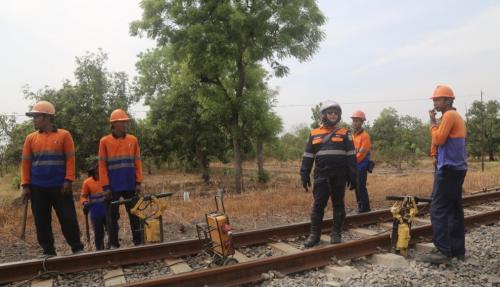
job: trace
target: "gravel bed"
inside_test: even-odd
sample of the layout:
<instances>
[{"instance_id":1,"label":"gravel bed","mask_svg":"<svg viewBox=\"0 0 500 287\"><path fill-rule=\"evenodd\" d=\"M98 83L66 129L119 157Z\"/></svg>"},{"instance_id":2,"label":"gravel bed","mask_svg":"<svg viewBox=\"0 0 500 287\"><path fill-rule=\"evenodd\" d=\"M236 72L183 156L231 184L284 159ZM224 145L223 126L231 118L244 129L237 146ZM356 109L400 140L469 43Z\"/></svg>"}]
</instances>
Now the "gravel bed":
<instances>
[{"instance_id":1,"label":"gravel bed","mask_svg":"<svg viewBox=\"0 0 500 287\"><path fill-rule=\"evenodd\" d=\"M344 280L333 278L322 269L284 276L276 272L269 272L262 275L263 280L258 283L244 285L248 286L281 286L286 287L313 286L417 286L421 287L434 286L500 286L500 222L494 225L480 226L472 229L466 235L466 244L467 252L465 261L453 260L449 265L435 265L415 261L416 253L410 252L409 268L391 268L380 265L374 265L364 258L334 263L338 265L350 265L359 271L359 275Z\"/></svg>"},{"instance_id":2,"label":"gravel bed","mask_svg":"<svg viewBox=\"0 0 500 287\"><path fill-rule=\"evenodd\" d=\"M278 256L284 254L281 252L276 250L269 246L265 245L256 245L258 246L253 246L237 249L246 256L252 259L256 259L274 256Z\"/></svg>"},{"instance_id":3,"label":"gravel bed","mask_svg":"<svg viewBox=\"0 0 500 287\"><path fill-rule=\"evenodd\" d=\"M165 263L161 260L157 260L155 261L137 264L126 265L122 267L123 271L125 277L127 282L131 282L154 278L171 274L169 267L165 265Z\"/></svg>"}]
</instances>

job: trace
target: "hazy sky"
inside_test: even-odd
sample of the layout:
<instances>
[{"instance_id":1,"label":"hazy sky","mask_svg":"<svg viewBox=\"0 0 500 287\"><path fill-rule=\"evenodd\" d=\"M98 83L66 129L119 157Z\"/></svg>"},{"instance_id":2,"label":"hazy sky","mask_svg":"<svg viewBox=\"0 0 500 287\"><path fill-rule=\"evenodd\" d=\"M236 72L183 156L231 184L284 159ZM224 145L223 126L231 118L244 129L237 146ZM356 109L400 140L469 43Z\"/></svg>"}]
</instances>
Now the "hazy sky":
<instances>
[{"instance_id":1,"label":"hazy sky","mask_svg":"<svg viewBox=\"0 0 500 287\"><path fill-rule=\"evenodd\" d=\"M342 105L345 118L356 109L364 109L369 119L375 119L383 108L392 106L400 112L427 120L427 110L433 106L429 99L435 86L441 83L449 84L455 91L457 109L463 114L468 104L479 99L482 88L486 100L495 99L500 100L500 38L497 30L500 25L500 1L340 1L324 0L317 2L329 21L324 28L326 38L312 61L301 63L291 60L287 62L291 71L289 77L270 80L271 87L279 89L277 112L282 118L287 131L297 125L310 122L310 108L324 99L336 100ZM24 114L30 103L23 98L21 89L26 83L36 90L46 85L59 89L64 79L74 80L75 58L101 48L109 55L108 70L113 71L124 71L133 77L138 53L154 46L152 41L129 36L128 27L130 22L139 18L142 12L136 0L109 0L49 0L43 1L3 0L0 12L0 114ZM135 116L144 117L146 108L138 106L132 110Z\"/></svg>"}]
</instances>

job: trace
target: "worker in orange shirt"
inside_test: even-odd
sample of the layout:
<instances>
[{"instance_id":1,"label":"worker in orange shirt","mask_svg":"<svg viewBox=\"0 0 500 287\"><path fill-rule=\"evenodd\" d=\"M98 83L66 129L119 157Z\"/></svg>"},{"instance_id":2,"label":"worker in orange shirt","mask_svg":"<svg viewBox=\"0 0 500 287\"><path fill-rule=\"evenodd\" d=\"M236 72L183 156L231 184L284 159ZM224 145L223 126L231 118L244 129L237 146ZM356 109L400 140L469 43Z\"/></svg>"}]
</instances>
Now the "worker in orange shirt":
<instances>
[{"instance_id":1,"label":"worker in orange shirt","mask_svg":"<svg viewBox=\"0 0 500 287\"><path fill-rule=\"evenodd\" d=\"M366 186L368 170L370 159L371 140L369 135L363 127L363 124L366 120L364 112L360 110L356 110L351 117L353 130L354 128L353 139L354 145L356 150L356 154L358 179L356 191L356 197L358 208L358 213L370 212L370 208L368 192Z\"/></svg>"},{"instance_id":2,"label":"worker in orange shirt","mask_svg":"<svg viewBox=\"0 0 500 287\"><path fill-rule=\"evenodd\" d=\"M127 133L127 127L130 119L125 111L121 109L115 109L110 116L110 120L112 132L108 135L101 138L99 148L99 168L100 182L102 186L106 197L112 201L120 200L120 198L129 199L141 193L141 183L143 179L142 166L139 143L136 137ZM118 233L119 205L111 205L108 210L108 229L111 249L119 247ZM129 212L133 206L133 201L125 204L128 215L132 232L134 245L139 245L143 243L140 219Z\"/></svg>"},{"instance_id":3,"label":"worker in orange shirt","mask_svg":"<svg viewBox=\"0 0 500 287\"><path fill-rule=\"evenodd\" d=\"M446 263L454 257L462 260L465 255L465 241L464 212L462 202L462 187L468 169L466 149L466 140L467 132L465 122L453 106L455 97L451 88L444 85L437 85L432 97L434 108L429 113L431 128L432 145L437 147L437 154L435 148L432 152L436 154L435 175L431 206L431 220L433 232L433 241L437 250L418 259L424 261L437 264ZM441 120L438 125L436 118L436 112L442 112Z\"/></svg>"},{"instance_id":4,"label":"worker in orange shirt","mask_svg":"<svg viewBox=\"0 0 500 287\"><path fill-rule=\"evenodd\" d=\"M56 251L54 245L54 240L51 222L52 218L52 208L54 208L64 236L74 254L83 251L83 245L80 240L80 233L72 193L72 183L75 178L75 153L74 144L71 134L63 129L59 129L54 126L55 108L50 102L40 101L33 106L31 111L25 114L33 119L34 127L37 131L28 135L25 140L22 153L21 174L22 197L24 202L31 198L31 207L35 222L38 241L43 250L43 254L47 256L56 256Z\"/></svg>"},{"instance_id":5,"label":"worker in orange shirt","mask_svg":"<svg viewBox=\"0 0 500 287\"><path fill-rule=\"evenodd\" d=\"M104 241L105 229L107 221L107 207L105 201L105 196L101 185L99 181L98 160L94 160L87 169L88 177L83 183L82 186L80 202L82 204L85 216L90 212L90 215L94 233L94 239L96 250L104 250Z\"/></svg>"}]
</instances>

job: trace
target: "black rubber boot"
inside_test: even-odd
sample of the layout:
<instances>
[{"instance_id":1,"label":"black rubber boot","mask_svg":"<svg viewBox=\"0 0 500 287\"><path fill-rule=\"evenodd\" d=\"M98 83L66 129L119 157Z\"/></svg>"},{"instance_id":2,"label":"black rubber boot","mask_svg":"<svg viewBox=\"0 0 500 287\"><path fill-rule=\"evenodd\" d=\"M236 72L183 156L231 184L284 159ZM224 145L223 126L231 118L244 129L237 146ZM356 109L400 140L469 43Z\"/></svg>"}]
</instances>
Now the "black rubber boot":
<instances>
[{"instance_id":1,"label":"black rubber boot","mask_svg":"<svg viewBox=\"0 0 500 287\"><path fill-rule=\"evenodd\" d=\"M344 221L345 217L345 211L346 210L343 209L339 210L335 210L333 216L333 224L330 243L332 244L341 243L342 239L341 238L341 234Z\"/></svg>"},{"instance_id":2,"label":"black rubber boot","mask_svg":"<svg viewBox=\"0 0 500 287\"><path fill-rule=\"evenodd\" d=\"M319 215L315 214L311 214L311 220L310 233L308 237L304 243L304 247L309 248L314 246L318 244L320 240L321 232L321 227L322 219Z\"/></svg>"}]
</instances>

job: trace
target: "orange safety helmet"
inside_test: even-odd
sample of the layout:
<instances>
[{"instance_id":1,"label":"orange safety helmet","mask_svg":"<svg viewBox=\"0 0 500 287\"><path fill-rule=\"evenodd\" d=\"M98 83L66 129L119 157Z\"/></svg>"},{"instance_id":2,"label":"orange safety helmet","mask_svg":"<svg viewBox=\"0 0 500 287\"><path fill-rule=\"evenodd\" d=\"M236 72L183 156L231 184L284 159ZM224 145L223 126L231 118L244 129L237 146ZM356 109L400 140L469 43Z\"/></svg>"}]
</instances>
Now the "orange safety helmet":
<instances>
[{"instance_id":1,"label":"orange safety helmet","mask_svg":"<svg viewBox=\"0 0 500 287\"><path fill-rule=\"evenodd\" d=\"M110 116L110 123L121 121L129 121L130 119L125 111L121 109L117 109L113 111Z\"/></svg>"},{"instance_id":2,"label":"orange safety helmet","mask_svg":"<svg viewBox=\"0 0 500 287\"><path fill-rule=\"evenodd\" d=\"M55 108L53 104L47 101L39 101L33 106L31 111L26 113L26 116L32 117L36 114L45 114L53 116L55 116Z\"/></svg>"},{"instance_id":3,"label":"orange safety helmet","mask_svg":"<svg viewBox=\"0 0 500 287\"><path fill-rule=\"evenodd\" d=\"M454 99L455 98L453 90L449 87L445 85L438 85L435 89L433 95L430 99L432 99L441 98L441 97Z\"/></svg>"},{"instance_id":4,"label":"orange safety helmet","mask_svg":"<svg viewBox=\"0 0 500 287\"><path fill-rule=\"evenodd\" d=\"M360 110L357 110L352 113L351 118L359 118L363 120L364 121L366 121L365 113L364 112Z\"/></svg>"}]
</instances>

